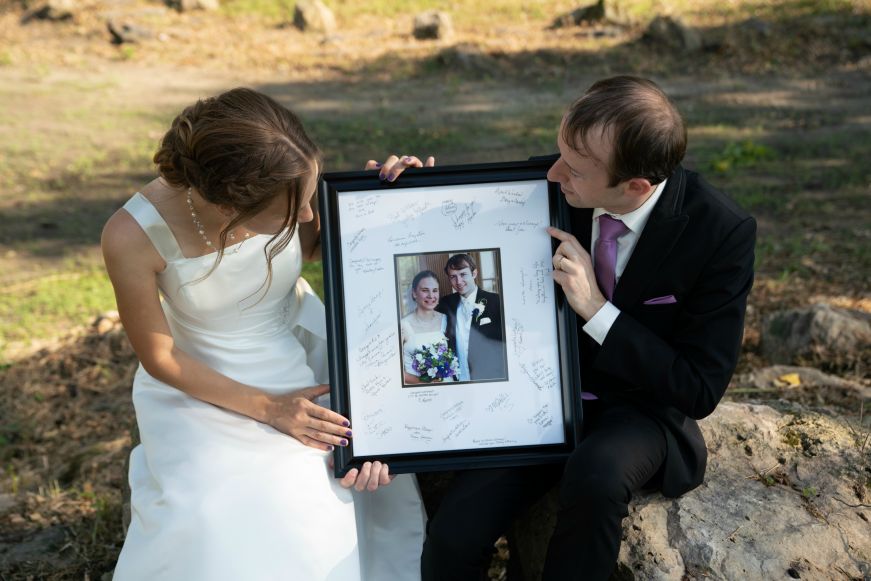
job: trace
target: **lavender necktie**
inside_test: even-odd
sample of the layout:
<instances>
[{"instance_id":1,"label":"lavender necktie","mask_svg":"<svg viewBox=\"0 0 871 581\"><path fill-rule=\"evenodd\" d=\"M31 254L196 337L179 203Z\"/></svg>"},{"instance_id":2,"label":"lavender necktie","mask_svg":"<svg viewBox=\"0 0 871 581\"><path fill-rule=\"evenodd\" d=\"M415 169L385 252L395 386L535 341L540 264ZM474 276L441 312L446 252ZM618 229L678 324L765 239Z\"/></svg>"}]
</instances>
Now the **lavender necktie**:
<instances>
[{"instance_id":1,"label":"lavender necktie","mask_svg":"<svg viewBox=\"0 0 871 581\"><path fill-rule=\"evenodd\" d=\"M608 300L612 300L616 281L617 240L629 231L628 227L620 220L603 213L599 218L599 236L595 245L594 268L597 281L600 289ZM582 400L594 400L599 398L590 392L581 392Z\"/></svg>"},{"instance_id":2,"label":"lavender necktie","mask_svg":"<svg viewBox=\"0 0 871 581\"><path fill-rule=\"evenodd\" d=\"M594 269L597 281L601 291L609 301L612 301L616 280L617 240L629 231L628 227L620 220L603 213L599 218L599 236L595 245Z\"/></svg>"}]
</instances>

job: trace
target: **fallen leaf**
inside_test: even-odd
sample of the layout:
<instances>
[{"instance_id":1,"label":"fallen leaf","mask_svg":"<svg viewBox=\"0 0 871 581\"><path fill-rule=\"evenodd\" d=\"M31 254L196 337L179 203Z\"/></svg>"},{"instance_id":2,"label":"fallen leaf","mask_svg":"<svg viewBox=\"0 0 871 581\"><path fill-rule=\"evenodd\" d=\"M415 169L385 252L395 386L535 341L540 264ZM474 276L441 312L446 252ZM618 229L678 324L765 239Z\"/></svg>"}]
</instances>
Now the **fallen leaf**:
<instances>
[{"instance_id":1,"label":"fallen leaf","mask_svg":"<svg viewBox=\"0 0 871 581\"><path fill-rule=\"evenodd\" d=\"M776 380L785 387L795 387L801 385L800 377L798 373L790 373L779 376Z\"/></svg>"}]
</instances>

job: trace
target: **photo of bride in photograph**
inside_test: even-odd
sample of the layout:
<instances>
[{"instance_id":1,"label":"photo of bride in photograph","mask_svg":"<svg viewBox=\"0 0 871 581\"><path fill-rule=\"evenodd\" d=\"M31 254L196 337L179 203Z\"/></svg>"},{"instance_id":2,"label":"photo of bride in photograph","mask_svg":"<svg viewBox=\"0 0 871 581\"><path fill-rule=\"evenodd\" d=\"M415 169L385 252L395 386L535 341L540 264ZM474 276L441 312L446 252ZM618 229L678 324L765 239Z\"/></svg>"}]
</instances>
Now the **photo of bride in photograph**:
<instances>
[{"instance_id":1,"label":"photo of bride in photograph","mask_svg":"<svg viewBox=\"0 0 871 581\"><path fill-rule=\"evenodd\" d=\"M403 368L403 386L437 383L503 381L508 379L502 301L500 292L501 272L498 248L460 252L443 252L395 256L399 303L398 307Z\"/></svg>"}]
</instances>

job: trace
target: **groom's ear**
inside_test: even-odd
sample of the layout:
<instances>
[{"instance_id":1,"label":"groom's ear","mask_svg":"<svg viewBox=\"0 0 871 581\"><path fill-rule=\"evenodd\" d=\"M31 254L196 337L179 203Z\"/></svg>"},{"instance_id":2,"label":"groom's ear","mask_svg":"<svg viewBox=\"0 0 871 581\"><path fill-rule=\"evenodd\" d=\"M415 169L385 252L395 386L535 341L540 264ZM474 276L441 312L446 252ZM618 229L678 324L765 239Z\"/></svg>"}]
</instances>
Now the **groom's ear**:
<instances>
[{"instance_id":1,"label":"groom's ear","mask_svg":"<svg viewBox=\"0 0 871 581\"><path fill-rule=\"evenodd\" d=\"M474 270L472 270L472 277L473 279L477 279L478 275L478 270L476 269Z\"/></svg>"}]
</instances>

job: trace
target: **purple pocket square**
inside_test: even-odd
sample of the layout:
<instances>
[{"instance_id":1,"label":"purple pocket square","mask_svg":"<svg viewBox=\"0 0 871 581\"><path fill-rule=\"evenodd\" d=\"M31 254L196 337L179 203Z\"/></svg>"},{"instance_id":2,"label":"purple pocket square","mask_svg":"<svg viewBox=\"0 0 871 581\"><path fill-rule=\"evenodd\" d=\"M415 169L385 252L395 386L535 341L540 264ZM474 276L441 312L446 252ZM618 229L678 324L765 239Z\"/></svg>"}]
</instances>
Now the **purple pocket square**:
<instances>
[{"instance_id":1,"label":"purple pocket square","mask_svg":"<svg viewBox=\"0 0 871 581\"><path fill-rule=\"evenodd\" d=\"M677 302L677 301L674 295L669 295L665 296L648 299L643 302L644 305L660 305L673 304Z\"/></svg>"}]
</instances>

